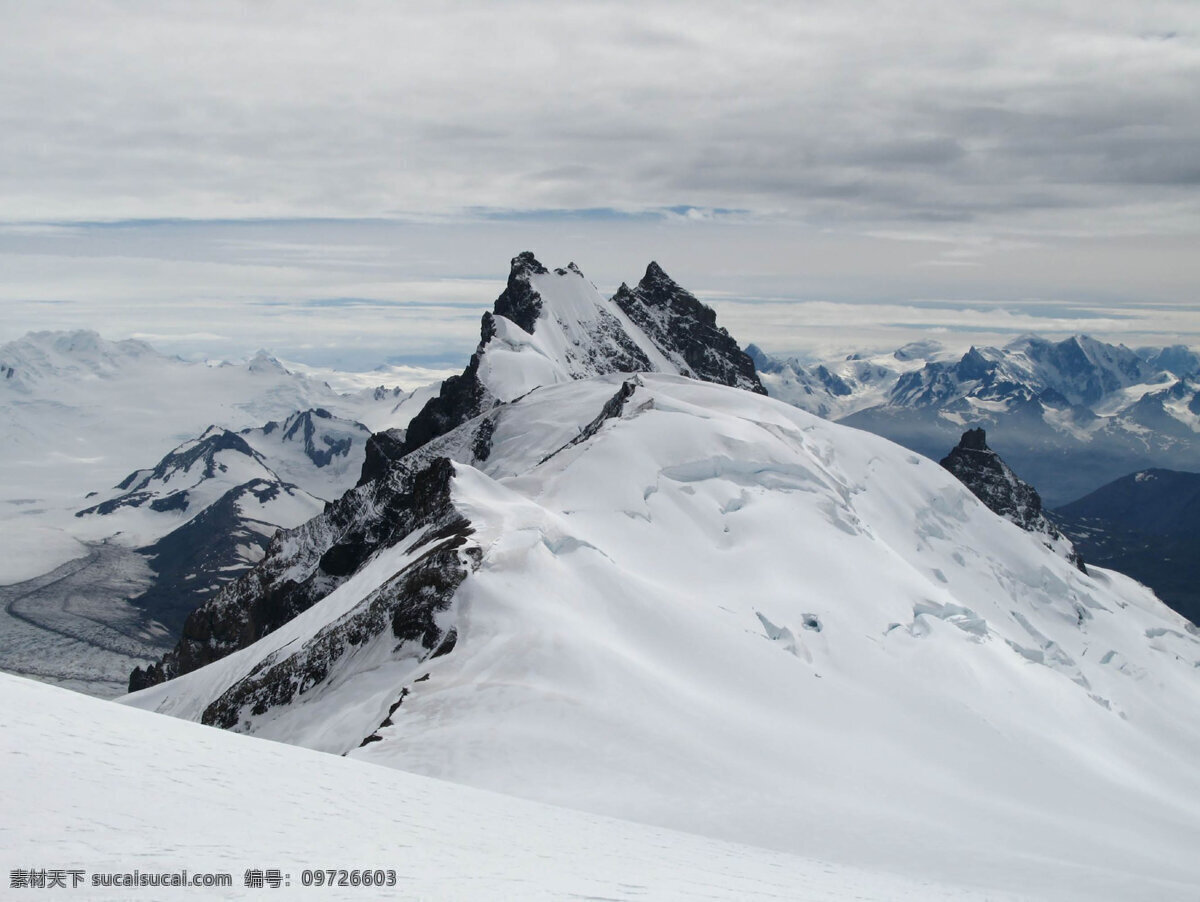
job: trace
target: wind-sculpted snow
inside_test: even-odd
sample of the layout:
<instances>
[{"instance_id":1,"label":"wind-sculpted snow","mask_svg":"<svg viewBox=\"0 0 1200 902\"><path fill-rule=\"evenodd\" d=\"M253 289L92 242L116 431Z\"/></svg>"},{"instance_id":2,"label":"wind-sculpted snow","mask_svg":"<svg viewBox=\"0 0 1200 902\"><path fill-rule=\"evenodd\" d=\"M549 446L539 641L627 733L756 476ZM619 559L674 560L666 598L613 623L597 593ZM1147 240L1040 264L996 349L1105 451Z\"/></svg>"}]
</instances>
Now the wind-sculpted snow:
<instances>
[{"instance_id":1,"label":"wind-sculpted snow","mask_svg":"<svg viewBox=\"0 0 1200 902\"><path fill-rule=\"evenodd\" d=\"M1142 587L1102 568L1085 574L1012 523L992 513L946 470L882 439L829 423L767 398L674 375L614 375L544 387L450 431L395 466L396 482L441 466L436 518L395 528L364 485L312 524L281 537L276 551L227 603L258 603L291 580L311 606L223 659L127 698L130 704L195 720L206 717L263 736L525 797L943 882L985 886L1028 899L1192 899L1200 889L1192 839L1200 825L1200 724L1187 714L1200 704L1200 635ZM425 605L409 590L377 607L460 518L471 528L453 533L453 574ZM380 530L370 542L352 542L330 576L317 563L366 522ZM383 611L415 615L409 638L401 640ZM486 458L476 456L483 423L489 424ZM348 637L369 620L361 642Z\"/></svg>"}]
</instances>

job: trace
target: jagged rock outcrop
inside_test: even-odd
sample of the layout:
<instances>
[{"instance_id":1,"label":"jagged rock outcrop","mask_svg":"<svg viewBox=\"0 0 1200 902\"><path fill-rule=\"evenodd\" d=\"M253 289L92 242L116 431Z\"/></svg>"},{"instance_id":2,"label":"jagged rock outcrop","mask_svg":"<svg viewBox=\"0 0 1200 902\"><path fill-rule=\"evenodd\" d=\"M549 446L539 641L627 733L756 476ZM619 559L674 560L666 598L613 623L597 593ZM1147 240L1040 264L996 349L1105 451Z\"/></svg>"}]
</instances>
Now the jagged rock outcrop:
<instances>
[{"instance_id":1,"label":"jagged rock outcrop","mask_svg":"<svg viewBox=\"0 0 1200 902\"><path fill-rule=\"evenodd\" d=\"M458 524L462 517L450 505L449 488L453 467L446 458L396 465L383 477L354 489L329 505L322 514L294 530L279 532L272 540L261 563L188 616L179 643L159 664L132 672L130 691L187 673L249 645L283 625L337 588L377 551L396 544L415 531Z\"/></svg>"},{"instance_id":2,"label":"jagged rock outcrop","mask_svg":"<svg viewBox=\"0 0 1200 902\"><path fill-rule=\"evenodd\" d=\"M737 344L725 329L716 325L716 314L670 278L653 260L638 285L632 289L623 283L613 299L626 315L678 366L683 374L702 380L741 388L761 394L766 394L755 370L754 362Z\"/></svg>"},{"instance_id":3,"label":"jagged rock outcrop","mask_svg":"<svg viewBox=\"0 0 1200 902\"><path fill-rule=\"evenodd\" d=\"M422 409L409 423L402 444L395 450L402 456L422 446L432 439L442 435L494 405L495 401L481 381L479 375L479 368L484 349L495 333L494 319L491 313L485 313L482 320L480 345L462 374L450 377L443 382L438 395L430 399ZM362 480L369 478L365 468ZM380 450L387 446L381 443Z\"/></svg>"},{"instance_id":4,"label":"jagged rock outcrop","mask_svg":"<svg viewBox=\"0 0 1200 902\"><path fill-rule=\"evenodd\" d=\"M1019 478L987 443L985 429L976 428L965 431L959 443L939 464L956 476L966 487L990 509L1029 532L1041 535L1047 545L1065 556L1082 571L1086 572L1084 561L1070 543L1043 513L1041 498L1033 487Z\"/></svg>"},{"instance_id":5,"label":"jagged rock outcrop","mask_svg":"<svg viewBox=\"0 0 1200 902\"><path fill-rule=\"evenodd\" d=\"M716 313L674 282L654 261L635 289L623 284L611 300L602 298L574 263L551 272L528 251L513 257L507 284L491 311L482 316L480 343L463 373L445 380L439 393L410 421L400 453L408 453L498 404L512 400L538 385L617 372L671 372L765 394L750 356L742 351L726 330L716 325Z\"/></svg>"}]
</instances>

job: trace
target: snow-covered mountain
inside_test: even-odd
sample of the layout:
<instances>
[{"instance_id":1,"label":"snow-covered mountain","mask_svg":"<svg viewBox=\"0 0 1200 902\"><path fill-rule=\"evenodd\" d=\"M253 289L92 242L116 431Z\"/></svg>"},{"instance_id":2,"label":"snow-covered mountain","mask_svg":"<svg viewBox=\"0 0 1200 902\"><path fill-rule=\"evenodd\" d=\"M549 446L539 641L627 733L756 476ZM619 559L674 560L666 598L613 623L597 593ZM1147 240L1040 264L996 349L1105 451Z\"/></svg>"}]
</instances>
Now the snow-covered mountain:
<instances>
[{"instance_id":1,"label":"snow-covered mountain","mask_svg":"<svg viewBox=\"0 0 1200 902\"><path fill-rule=\"evenodd\" d=\"M569 306L578 296L544 287L549 274L521 264L542 303L525 334L489 331L457 387L451 386L415 421L374 474L300 528L278 535L258 566L190 616L178 647L157 668L136 673L129 705L492 790L943 883L968 884L1033 899L1194 898L1200 873L1189 851L1200 821L1200 634L1131 579L1097 568L1085 573L1033 535L992 512L948 471L882 438L817 418L757 393L669 372L628 375L585 352L602 344L619 354L642 346L607 332L576 356L543 329L584 320ZM492 387L526 381L506 404ZM418 419L436 434L409 448ZM557 378L571 360L596 374Z\"/></svg>"},{"instance_id":2,"label":"snow-covered mountain","mask_svg":"<svg viewBox=\"0 0 1200 902\"><path fill-rule=\"evenodd\" d=\"M426 398L426 392L363 391L341 395L320 381L292 373L263 351L245 364L190 363L158 353L141 341L107 341L93 332L36 332L0 347L0 415L6 426L0 433L0 538L11 552L0 561L0 585L37 576L85 552L73 537L73 514L89 492L106 490L132 472L202 434L212 424L234 432L289 418L299 411L322 409L344 419L364 423L373 430L404 426Z\"/></svg>"},{"instance_id":3,"label":"snow-covered mountain","mask_svg":"<svg viewBox=\"0 0 1200 902\"><path fill-rule=\"evenodd\" d=\"M169 453L151 469L135 471L104 497L74 515L88 521L85 534L111 536L147 557L155 578L145 591L131 600L147 615L177 633L187 615L222 585L239 576L262 557L268 542L279 528L294 528L321 512L325 504L353 486L361 470L370 431L361 424L334 417L327 411L319 409L295 413L283 421L235 433L215 426Z\"/></svg>"},{"instance_id":4,"label":"snow-covered mountain","mask_svg":"<svg viewBox=\"0 0 1200 902\"><path fill-rule=\"evenodd\" d=\"M654 261L634 289L623 283L613 297L605 300L574 264L550 271L528 251L513 258L506 288L495 303L493 312L483 314L480 344L463 374L446 380L439 394L412 419L404 441L395 444L390 456L406 453L497 405L513 401L537 387L617 372L665 372L764 392L751 360L723 328L716 326L715 313L671 280Z\"/></svg>"},{"instance_id":5,"label":"snow-covered mountain","mask_svg":"<svg viewBox=\"0 0 1200 902\"><path fill-rule=\"evenodd\" d=\"M1041 491L1051 505L1068 502L1123 474L1151 465L1186 468L1200 458L1200 374L1191 368L1196 356L1184 348L1135 351L1080 335L1056 343L1028 335L1000 348L972 348L961 356L950 355L934 341L904 347L891 354L806 365L794 359L776 360L755 347L752 351L764 385L772 395L814 413L883 435L925 455L939 458L965 428L985 427L1002 455Z\"/></svg>"}]
</instances>

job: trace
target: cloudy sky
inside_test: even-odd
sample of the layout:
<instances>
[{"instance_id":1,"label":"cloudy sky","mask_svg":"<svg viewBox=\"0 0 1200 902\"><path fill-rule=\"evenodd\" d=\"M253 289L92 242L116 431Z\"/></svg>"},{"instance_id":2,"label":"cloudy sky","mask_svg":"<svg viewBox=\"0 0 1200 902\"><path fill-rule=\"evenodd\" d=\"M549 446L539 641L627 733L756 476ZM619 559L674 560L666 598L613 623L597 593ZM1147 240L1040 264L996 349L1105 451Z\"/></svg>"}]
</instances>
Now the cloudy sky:
<instances>
[{"instance_id":1,"label":"cloudy sky","mask_svg":"<svg viewBox=\"0 0 1200 902\"><path fill-rule=\"evenodd\" d=\"M530 248L549 266L575 261L603 292L637 278L651 258L713 306L739 341L814 354L895 345L932 334L951 344L1080 331L1133 345L1200 341L1200 3L1185 2L998 2L584 3L24 2L0 0L0 342L36 328L92 327L111 337L142 336L168 351L229 356L267 347L293 359L360 368L394 360L455 363L471 352L481 311L501 288L511 255Z\"/></svg>"}]
</instances>

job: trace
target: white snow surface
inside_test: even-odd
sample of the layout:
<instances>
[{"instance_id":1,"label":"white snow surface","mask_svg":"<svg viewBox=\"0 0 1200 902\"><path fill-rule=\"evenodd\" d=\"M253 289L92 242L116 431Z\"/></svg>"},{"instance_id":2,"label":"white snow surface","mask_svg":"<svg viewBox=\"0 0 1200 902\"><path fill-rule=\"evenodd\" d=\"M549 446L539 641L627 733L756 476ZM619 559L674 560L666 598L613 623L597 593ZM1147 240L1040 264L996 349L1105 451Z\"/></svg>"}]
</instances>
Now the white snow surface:
<instances>
[{"instance_id":1,"label":"white snow surface","mask_svg":"<svg viewBox=\"0 0 1200 902\"><path fill-rule=\"evenodd\" d=\"M543 387L500 412L490 458L478 468L458 463L452 499L472 524L481 560L441 617L459 633L453 653L427 661L386 633L340 657L324 680L287 705L245 719L242 727L258 735L535 800L927 881L1032 899L1195 899L1200 893L1200 720L1200 635L1143 587L1108 570L1082 574L1032 536L992 513L942 468L879 437L826 422L775 400L675 376L645 375L622 413L585 441L564 448L621 384L619 375ZM269 657L354 610L364 596L422 553L419 540L385 550L323 601L260 642L199 671L126 698L129 704L190 719ZM469 461L467 423L433 449Z\"/></svg>"},{"instance_id":2,"label":"white snow surface","mask_svg":"<svg viewBox=\"0 0 1200 902\"><path fill-rule=\"evenodd\" d=\"M0 821L0 857L6 870L47 868L82 869L87 883L77 890L11 891L14 899L29 894L108 900L313 898L345 900L388 898L455 900L544 899L766 900L801 899L819 902L850 900L1013 900L1018 897L902 877L549 806L299 748L236 735L135 710L0 673L0 783L6 806ZM184 870L232 875L231 888L93 888L92 875L177 873ZM304 868L393 869L396 888L339 887L303 888L300 877ZM279 868L291 887L246 889L245 870Z\"/></svg>"}]
</instances>

